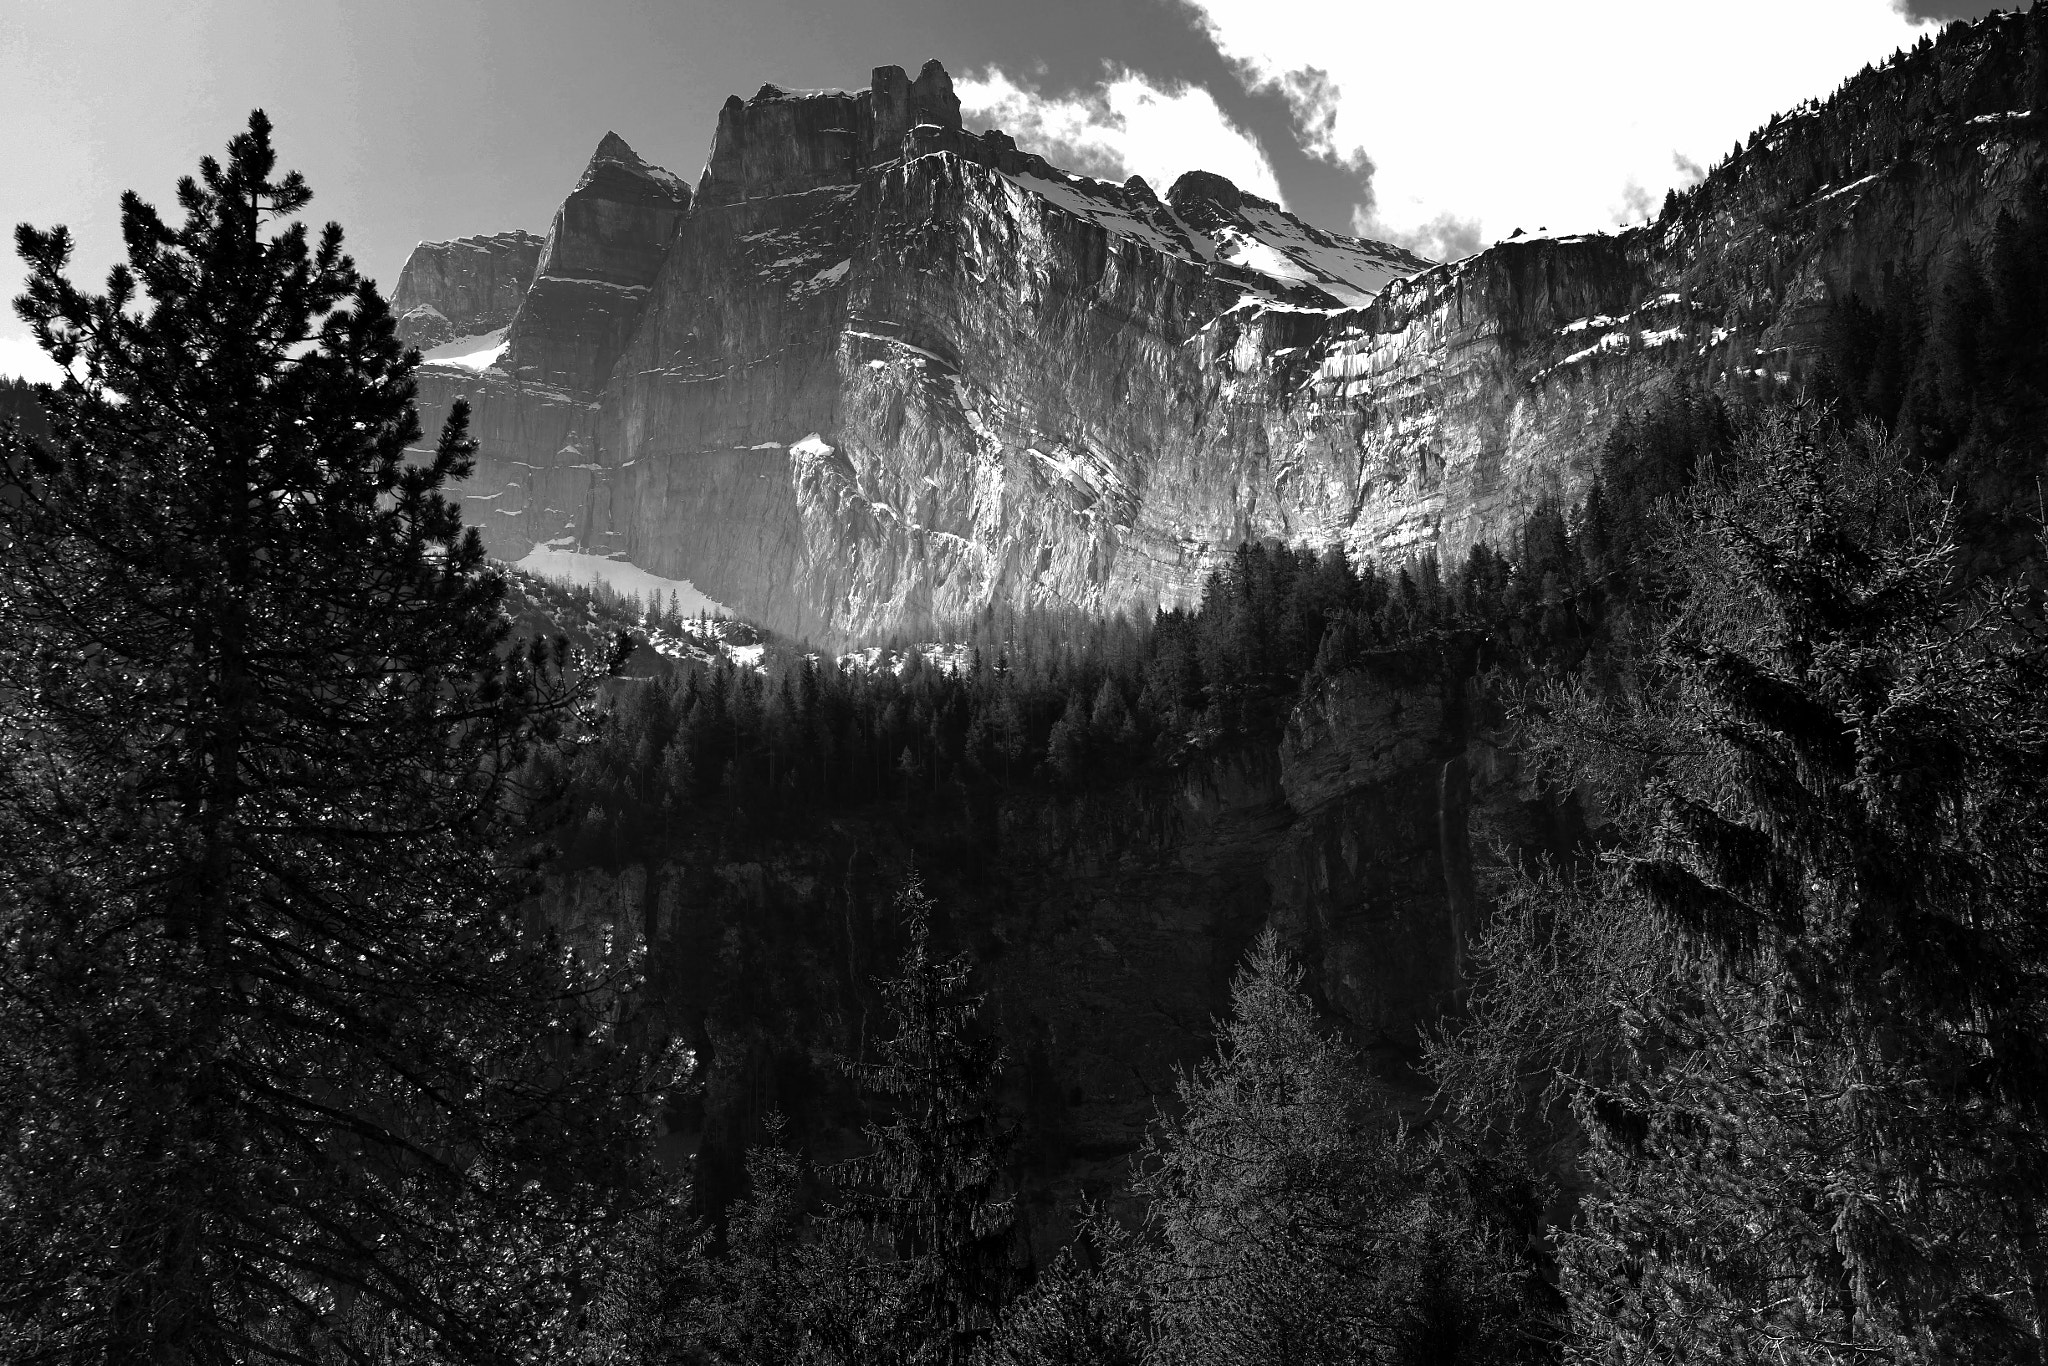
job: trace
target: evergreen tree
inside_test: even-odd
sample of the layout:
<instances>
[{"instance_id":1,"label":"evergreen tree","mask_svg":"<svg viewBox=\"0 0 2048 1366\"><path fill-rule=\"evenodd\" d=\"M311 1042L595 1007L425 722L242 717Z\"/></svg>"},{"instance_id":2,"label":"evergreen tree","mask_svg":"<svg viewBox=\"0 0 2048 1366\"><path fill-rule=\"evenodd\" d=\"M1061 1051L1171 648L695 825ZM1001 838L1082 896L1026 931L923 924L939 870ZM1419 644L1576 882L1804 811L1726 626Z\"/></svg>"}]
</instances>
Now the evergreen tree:
<instances>
[{"instance_id":1,"label":"evergreen tree","mask_svg":"<svg viewBox=\"0 0 2048 1366\"><path fill-rule=\"evenodd\" d=\"M889 1107L888 1118L866 1128L870 1152L847 1165L844 1213L868 1228L891 1265L865 1360L962 1366L989 1337L1016 1282L1011 1256L1015 1215L1011 1200L999 1194L1009 1139L994 1113L993 1091L1002 1064L999 1047L973 1027L981 999L967 994L967 958L935 959L931 947L931 903L914 873L895 902L909 940L896 975L880 983L892 1030L873 1061L848 1065L865 1092Z\"/></svg>"},{"instance_id":2,"label":"evergreen tree","mask_svg":"<svg viewBox=\"0 0 2048 1366\"><path fill-rule=\"evenodd\" d=\"M1549 1071L1578 1137L1557 1147L1589 1194L1560 1254L1583 1350L1666 1361L2031 1360L2041 1354L2048 1285L2040 1234L2048 1155L2048 925L2040 913L2048 887L2048 742L2037 618L2007 589L1970 589L1956 572L1955 511L1885 443L1834 437L1797 414L1763 421L1737 453L1744 477L1694 494L1665 547L1681 606L1629 697L1558 693L1529 730L1551 729L1569 781L1597 788L1615 813L1616 859L1600 872L1524 882L1488 934L1470 1030L1439 1067L1468 1107Z\"/></svg>"},{"instance_id":3,"label":"evergreen tree","mask_svg":"<svg viewBox=\"0 0 2048 1366\"><path fill-rule=\"evenodd\" d=\"M989 1342L979 1361L991 1366L1140 1366L1146 1353L1145 1288L1129 1279L1135 1263L1126 1253L1129 1237L1105 1218L1092 1214L1085 1222L1082 1243L1060 1250L1030 1288L1016 1299L998 1334Z\"/></svg>"},{"instance_id":4,"label":"evergreen tree","mask_svg":"<svg viewBox=\"0 0 2048 1366\"><path fill-rule=\"evenodd\" d=\"M96 297L69 283L67 231L18 230L31 281L17 307L48 355L75 373L45 397L53 439L4 438L0 491L0 1131L0 1357L19 1362L188 1363L364 1357L490 1361L548 1353L575 1293L584 1248L629 1186L645 1144L644 1069L607 1031L608 994L519 919L530 875L506 855L520 758L587 696L558 649L512 647L502 585L444 491L472 467L462 407L420 462L412 367L384 301L343 252L340 228L270 230L311 198L298 174L280 176L262 112L177 192L185 222L174 228L131 192L121 210L128 257Z\"/></svg>"},{"instance_id":5,"label":"evergreen tree","mask_svg":"<svg viewBox=\"0 0 2048 1366\"><path fill-rule=\"evenodd\" d=\"M861 1230L854 1222L813 1219L806 1210L807 1165L789 1148L782 1116L767 1117L768 1142L749 1151L746 1164L749 1193L727 1209L722 1234L710 1230L694 1236L679 1210L667 1210L637 1226L616 1306L603 1346L623 1366L664 1366L677 1362L713 1362L728 1366L853 1366L864 1359L865 1331L874 1307L874 1267Z\"/></svg>"},{"instance_id":6,"label":"evergreen tree","mask_svg":"<svg viewBox=\"0 0 2048 1366\"><path fill-rule=\"evenodd\" d=\"M0 425L17 422L27 436L47 440L50 435L40 396L42 387L17 378L0 379Z\"/></svg>"},{"instance_id":7,"label":"evergreen tree","mask_svg":"<svg viewBox=\"0 0 2048 1366\"><path fill-rule=\"evenodd\" d=\"M1124 1282L1146 1293L1153 1329L1146 1360L1165 1366L1186 1363L1444 1362L1511 1359L1513 1348L1500 1328L1515 1315L1516 1278L1478 1229L1433 1207L1420 1146L1397 1129L1383 1101L1343 1044L1322 1031L1295 967L1269 929L1255 944L1232 988L1233 1013L1223 1027L1217 1056L1180 1081L1181 1113L1156 1133L1137 1189L1147 1200L1147 1237L1125 1253Z\"/></svg>"}]
</instances>

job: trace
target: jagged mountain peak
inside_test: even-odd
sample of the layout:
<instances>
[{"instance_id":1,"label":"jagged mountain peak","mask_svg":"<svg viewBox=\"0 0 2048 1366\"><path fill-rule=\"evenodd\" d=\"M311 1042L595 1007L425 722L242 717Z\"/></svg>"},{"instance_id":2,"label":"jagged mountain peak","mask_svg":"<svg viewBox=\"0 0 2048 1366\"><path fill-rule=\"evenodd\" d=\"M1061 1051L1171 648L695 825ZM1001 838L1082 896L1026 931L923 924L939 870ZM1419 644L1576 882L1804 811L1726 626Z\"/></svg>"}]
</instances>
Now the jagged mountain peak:
<instances>
[{"instance_id":1,"label":"jagged mountain peak","mask_svg":"<svg viewBox=\"0 0 2048 1366\"><path fill-rule=\"evenodd\" d=\"M1207 204L1226 212L1235 212L1248 198L1257 204L1275 209L1279 206L1256 196L1248 195L1227 178L1215 173L1193 169L1179 176L1167 192L1167 202L1176 209L1184 212L1196 205Z\"/></svg>"},{"instance_id":2,"label":"jagged mountain peak","mask_svg":"<svg viewBox=\"0 0 2048 1366\"><path fill-rule=\"evenodd\" d=\"M1133 176L1121 185L1063 172L997 129L978 133L963 129L959 100L942 62L927 60L914 80L898 65L875 66L868 91L793 91L770 82L750 100L734 96L725 103L697 195L704 206L733 205L858 183L864 176L927 154L948 157L995 172L1025 192L1095 228L1198 265L1236 270L1253 293L1305 307L1358 307L1370 302L1389 281L1426 269L1432 263L1393 245L1316 230L1274 202L1243 190L1218 174L1194 170L1180 177L1164 201L1143 177Z\"/></svg>"},{"instance_id":3,"label":"jagged mountain peak","mask_svg":"<svg viewBox=\"0 0 2048 1366\"><path fill-rule=\"evenodd\" d=\"M672 172L647 162L616 131L607 131L595 149L572 194L599 190L614 198L620 190L651 194L658 198L686 203L691 195L687 184Z\"/></svg>"},{"instance_id":4,"label":"jagged mountain peak","mask_svg":"<svg viewBox=\"0 0 2048 1366\"><path fill-rule=\"evenodd\" d=\"M960 104L948 73L937 59L926 60L914 81L898 66L875 67L872 74L871 97L876 128L875 146L894 146L910 128L927 125L958 131L962 126Z\"/></svg>"}]
</instances>

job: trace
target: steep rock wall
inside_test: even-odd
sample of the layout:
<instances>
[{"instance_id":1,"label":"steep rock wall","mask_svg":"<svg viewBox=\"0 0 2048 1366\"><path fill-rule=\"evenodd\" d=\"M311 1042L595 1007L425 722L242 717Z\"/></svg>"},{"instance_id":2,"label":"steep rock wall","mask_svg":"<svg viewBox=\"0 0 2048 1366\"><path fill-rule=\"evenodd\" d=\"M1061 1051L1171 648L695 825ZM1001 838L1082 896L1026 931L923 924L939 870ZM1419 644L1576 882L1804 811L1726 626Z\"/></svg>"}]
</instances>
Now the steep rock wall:
<instances>
[{"instance_id":1,"label":"steep rock wall","mask_svg":"<svg viewBox=\"0 0 2048 1366\"><path fill-rule=\"evenodd\" d=\"M605 470L598 460L596 400L638 324L643 305L690 199L690 190L672 174L645 162L615 133L606 133L551 226L497 362L479 372L448 364L424 364L418 374L422 410L434 417L460 396L473 405L472 432L482 446L477 472L462 494L468 513L497 553L516 560L535 543L564 536L607 549L614 522L609 481L590 477Z\"/></svg>"},{"instance_id":2,"label":"steep rock wall","mask_svg":"<svg viewBox=\"0 0 2048 1366\"><path fill-rule=\"evenodd\" d=\"M391 309L398 315L401 338L425 350L459 337L477 336L510 326L534 274L546 239L521 230L442 242L421 242L409 256L392 293Z\"/></svg>"},{"instance_id":3,"label":"steep rock wall","mask_svg":"<svg viewBox=\"0 0 2048 1366\"><path fill-rule=\"evenodd\" d=\"M1140 179L1121 186L1063 175L1000 134L963 131L943 70L876 69L869 91L792 93L773 87L726 104L692 207L671 192L673 236L635 229L635 267L600 285L537 283L498 370L422 382L429 394L483 390L477 517L501 556L564 537L697 585L765 624L827 643L914 629L994 603L1059 603L1099 611L1188 600L1217 561L1245 537L1344 547L1359 557L1450 556L1508 531L1538 500L1579 496L1614 417L1680 372L1732 389L1796 381L1810 359L1828 290L1877 287L1886 271L1936 262L2031 194L2042 178L2041 120L2020 107L2039 77L2021 16L2007 15L1850 84L1834 100L1779 119L1666 220L1618 235L1508 241L1468 260L1429 269L1393 249L1319 233L1214 176L1189 175L1161 199ZM551 241L569 242L578 217L567 205ZM532 392L501 402L501 381Z\"/></svg>"}]
</instances>

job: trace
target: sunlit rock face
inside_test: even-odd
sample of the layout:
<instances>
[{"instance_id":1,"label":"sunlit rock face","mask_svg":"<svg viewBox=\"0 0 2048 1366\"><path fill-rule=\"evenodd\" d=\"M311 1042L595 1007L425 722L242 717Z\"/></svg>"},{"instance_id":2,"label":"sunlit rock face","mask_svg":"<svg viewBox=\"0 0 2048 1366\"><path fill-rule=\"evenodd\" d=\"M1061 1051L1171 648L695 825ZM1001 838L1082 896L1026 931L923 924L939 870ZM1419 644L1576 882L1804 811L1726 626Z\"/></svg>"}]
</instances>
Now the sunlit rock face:
<instances>
[{"instance_id":1,"label":"sunlit rock face","mask_svg":"<svg viewBox=\"0 0 2048 1366\"><path fill-rule=\"evenodd\" d=\"M401 338L424 350L464 337L476 336L509 327L534 276L545 239L524 231L513 231L441 242L421 242L411 253L392 293L392 310L398 317Z\"/></svg>"},{"instance_id":2,"label":"sunlit rock face","mask_svg":"<svg viewBox=\"0 0 2048 1366\"><path fill-rule=\"evenodd\" d=\"M1216 552L1263 527L1237 467L1255 438L1219 409L1205 329L1224 315L1355 306L1426 263L1398 249L1322 233L1215 177L1189 176L1163 199L1138 178L1122 186L1064 175L999 133L967 134L945 70L929 62L915 78L885 66L862 92L761 92L726 103L694 197L610 136L558 217L504 354L482 373L429 364L421 382L429 406L467 393L484 450L466 500L495 552L515 558L538 541L625 554L653 572L684 574L766 624L824 639L922 624L1002 600L1110 608L1176 599L1195 590Z\"/></svg>"},{"instance_id":3,"label":"sunlit rock face","mask_svg":"<svg viewBox=\"0 0 2048 1366\"><path fill-rule=\"evenodd\" d=\"M2037 125L2011 115L2028 71L2017 20L1990 20L1942 62L1968 71L1879 73L1864 117L1809 108L1780 120L1673 217L1612 235L1521 239L1436 267L1393 247L1324 233L1213 175L1190 173L1161 195L1138 177L1122 185L1065 175L999 133L965 131L944 69L877 68L867 91L793 92L770 86L725 104L695 194L609 136L557 219L503 356L480 373L431 365L421 376L429 403L469 392L485 449L467 501L495 553L514 558L545 541L629 557L774 627L830 643L931 626L997 602L1111 610L1185 602L1240 540L1264 537L1389 561L1504 538L1539 501L1580 497L1616 416L1680 374L1738 391L1799 381L1827 290L1879 280L1884 262L1931 262L1954 241L1981 234L2041 168ZM1932 84L1959 92L1932 107L1913 93Z\"/></svg>"}]
</instances>

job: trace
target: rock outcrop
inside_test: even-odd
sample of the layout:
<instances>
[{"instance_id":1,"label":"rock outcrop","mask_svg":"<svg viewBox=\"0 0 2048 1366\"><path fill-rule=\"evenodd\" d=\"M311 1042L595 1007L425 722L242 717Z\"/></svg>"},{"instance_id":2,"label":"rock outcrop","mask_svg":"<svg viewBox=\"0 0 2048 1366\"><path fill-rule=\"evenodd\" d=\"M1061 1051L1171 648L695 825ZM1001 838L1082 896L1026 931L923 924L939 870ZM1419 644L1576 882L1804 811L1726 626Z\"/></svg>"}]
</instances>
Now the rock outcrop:
<instances>
[{"instance_id":1,"label":"rock outcrop","mask_svg":"<svg viewBox=\"0 0 2048 1366\"><path fill-rule=\"evenodd\" d=\"M475 337L509 327L535 274L544 239L521 230L486 236L467 237L445 242L422 242L411 252L392 293L392 310L398 315L401 338L425 350L464 337Z\"/></svg>"},{"instance_id":2,"label":"rock outcrop","mask_svg":"<svg viewBox=\"0 0 2048 1366\"><path fill-rule=\"evenodd\" d=\"M480 374L458 364L428 362L419 373L423 409L443 409L455 396L468 396L474 407L472 431L483 444L478 476L463 494L471 519L481 525L494 552L516 560L538 541L567 538L589 547L614 548L609 480L597 455L596 402L631 335L692 194L672 173L642 161L616 133L607 133L557 214L536 260L533 278L510 325L503 353Z\"/></svg>"},{"instance_id":3,"label":"rock outcrop","mask_svg":"<svg viewBox=\"0 0 2048 1366\"><path fill-rule=\"evenodd\" d=\"M639 320L642 305L664 261L676 224L689 207L690 190L671 173L643 162L616 133L606 133L578 183L556 214L538 263L534 280L510 334L510 348L500 367L516 382L589 398L600 392Z\"/></svg>"},{"instance_id":4,"label":"rock outcrop","mask_svg":"<svg viewBox=\"0 0 2048 1366\"><path fill-rule=\"evenodd\" d=\"M2021 109L2034 78L2021 16L2009 14L1852 82L1833 100L1777 121L1665 220L1617 235L1522 239L1434 268L1394 248L1321 232L1211 174L1188 174L1161 196L1139 178L1120 185L1063 174L1000 133L963 130L945 71L877 68L867 91L790 92L771 86L725 105L695 196L609 138L559 218L503 359L480 375L430 366L421 376L428 403L470 392L485 448L467 502L494 553L515 558L537 541L574 542L697 586L764 624L826 643L929 626L997 602L1111 610L1188 600L1220 557L1248 537L1345 548L1358 557L1450 556L1507 531L1540 499L1578 496L1615 415L1679 373L1736 389L1797 379L1826 294L1978 237L2042 176L2041 122Z\"/></svg>"}]
</instances>

